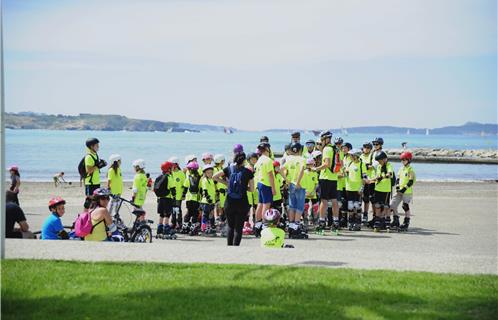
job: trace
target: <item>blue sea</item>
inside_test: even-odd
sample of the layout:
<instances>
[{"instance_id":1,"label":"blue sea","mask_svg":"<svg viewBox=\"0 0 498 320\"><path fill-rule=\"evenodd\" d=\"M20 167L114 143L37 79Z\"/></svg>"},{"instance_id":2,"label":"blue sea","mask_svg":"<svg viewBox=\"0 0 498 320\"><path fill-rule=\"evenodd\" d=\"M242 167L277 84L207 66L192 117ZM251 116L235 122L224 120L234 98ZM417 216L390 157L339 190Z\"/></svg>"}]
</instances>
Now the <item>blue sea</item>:
<instances>
[{"instance_id":1,"label":"blue sea","mask_svg":"<svg viewBox=\"0 0 498 320\"><path fill-rule=\"evenodd\" d=\"M7 130L6 131L6 165L16 164L20 166L22 180L31 181L50 181L57 172L64 171L68 181L79 181L77 165L85 153L85 140L89 137L96 137L101 141L99 154L101 158L108 159L111 154L118 153L123 157L122 166L125 181L133 178L132 161L139 158L145 159L147 166L146 171L151 173L153 177L159 174L159 165L172 156L178 156L182 162L187 154L196 154L200 157L203 152L220 153L230 156L233 145L237 143L243 144L246 151L254 151L262 135L268 135L274 151L280 151L290 139L289 133L238 132L229 135L221 132L181 133L151 132L124 132L29 130ZM383 135L386 149L400 148L402 142L408 142L408 148L420 147L458 149L498 149L496 136L481 137L477 136L421 135ZM449 181L498 180L498 165L434 164L413 163L419 180ZM343 138L359 148L365 141L370 141L375 137L365 134L350 134ZM317 139L310 133L301 136L303 142L309 139ZM395 163L395 169L399 167L400 163ZM104 168L102 175L106 173Z\"/></svg>"}]
</instances>

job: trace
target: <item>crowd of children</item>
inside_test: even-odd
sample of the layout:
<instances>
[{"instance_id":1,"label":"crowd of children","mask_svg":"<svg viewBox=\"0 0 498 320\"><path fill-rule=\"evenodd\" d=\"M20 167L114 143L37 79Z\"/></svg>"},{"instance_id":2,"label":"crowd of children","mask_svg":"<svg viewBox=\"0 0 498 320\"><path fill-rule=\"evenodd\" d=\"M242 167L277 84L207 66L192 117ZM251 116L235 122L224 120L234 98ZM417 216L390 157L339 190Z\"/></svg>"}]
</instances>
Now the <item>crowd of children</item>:
<instances>
[{"instance_id":1,"label":"crowd of children","mask_svg":"<svg viewBox=\"0 0 498 320\"><path fill-rule=\"evenodd\" d=\"M363 144L361 149L354 149L352 145L339 137L333 138L331 131L323 131L317 141L309 140L302 146L299 132L293 133L281 160L276 160L269 138L263 135L255 152L246 154L242 145L235 145L233 149L233 162L226 164L226 158L220 154L203 153L199 162L195 155L185 156L185 167L181 168L179 159L174 156L160 165L161 174L154 180L146 176L144 159L134 160L135 175L133 182L131 201L138 207L143 206L149 189L153 191L157 199L157 212L159 216L156 234L168 236L178 232L190 235L215 235L219 233L226 236L229 229L232 239L234 231L227 227L225 208L247 211L242 218L246 222L241 226L243 234L252 234L259 237L265 225L264 216L272 209L281 212L278 222L271 222L288 233L290 238L308 239L308 230L312 227L319 234L324 234L327 229L336 234L342 227L354 231L359 231L364 227L370 227L377 231L394 229L407 231L410 221L410 207L416 175L411 165L412 155L409 151L401 154L402 167L396 175L386 153L382 150L384 142L381 137ZM98 157L99 141L95 138L87 140L87 154L82 161L87 196L92 196L94 191L100 188L100 170L108 165ZM121 196L123 192L123 182L121 170L121 157L114 153L109 159L107 186L112 195ZM248 206L234 207L234 200L240 199L230 176L240 171L232 171L231 166L237 166L238 165L249 170L253 174L244 181L244 199ZM398 208L401 203L404 211L404 221L400 223ZM111 201L108 214L112 215L116 205L116 201ZM235 229L235 245L241 242ZM249 180L254 187L248 188ZM369 221L369 210L373 213ZM50 208L58 208L52 204Z\"/></svg>"}]
</instances>

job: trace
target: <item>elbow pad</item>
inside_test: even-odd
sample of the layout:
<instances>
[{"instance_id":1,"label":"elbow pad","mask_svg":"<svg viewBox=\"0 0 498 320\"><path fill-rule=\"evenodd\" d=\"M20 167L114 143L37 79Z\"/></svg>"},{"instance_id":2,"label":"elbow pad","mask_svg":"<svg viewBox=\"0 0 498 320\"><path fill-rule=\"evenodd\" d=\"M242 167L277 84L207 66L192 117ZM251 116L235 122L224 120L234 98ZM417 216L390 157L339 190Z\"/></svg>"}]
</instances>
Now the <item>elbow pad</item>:
<instances>
[{"instance_id":1,"label":"elbow pad","mask_svg":"<svg viewBox=\"0 0 498 320\"><path fill-rule=\"evenodd\" d=\"M407 182L407 187L411 187L414 183L413 179L412 179L410 180L409 180L408 184Z\"/></svg>"},{"instance_id":2,"label":"elbow pad","mask_svg":"<svg viewBox=\"0 0 498 320\"><path fill-rule=\"evenodd\" d=\"M135 187L133 187L132 191L133 193L137 193L138 191L139 190Z\"/></svg>"}]
</instances>

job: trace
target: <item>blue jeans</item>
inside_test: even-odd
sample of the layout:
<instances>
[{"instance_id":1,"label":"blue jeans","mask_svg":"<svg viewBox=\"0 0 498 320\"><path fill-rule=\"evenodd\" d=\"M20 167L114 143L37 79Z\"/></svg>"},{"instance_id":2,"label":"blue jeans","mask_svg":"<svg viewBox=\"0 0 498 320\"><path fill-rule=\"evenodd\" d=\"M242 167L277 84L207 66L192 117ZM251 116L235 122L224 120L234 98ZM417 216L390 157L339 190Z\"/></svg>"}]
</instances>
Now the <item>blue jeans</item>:
<instances>
[{"instance_id":1,"label":"blue jeans","mask_svg":"<svg viewBox=\"0 0 498 320\"><path fill-rule=\"evenodd\" d=\"M289 209L295 210L296 212L301 213L304 211L305 201L306 190L304 188L296 189L295 185L291 183L289 187Z\"/></svg>"}]
</instances>

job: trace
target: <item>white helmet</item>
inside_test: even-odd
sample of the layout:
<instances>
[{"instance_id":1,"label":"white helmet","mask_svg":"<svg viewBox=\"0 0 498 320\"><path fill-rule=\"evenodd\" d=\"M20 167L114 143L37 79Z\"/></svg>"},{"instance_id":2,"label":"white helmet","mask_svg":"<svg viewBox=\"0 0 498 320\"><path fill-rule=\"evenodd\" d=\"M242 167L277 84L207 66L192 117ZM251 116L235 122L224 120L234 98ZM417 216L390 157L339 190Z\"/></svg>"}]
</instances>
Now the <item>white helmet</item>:
<instances>
[{"instance_id":1,"label":"white helmet","mask_svg":"<svg viewBox=\"0 0 498 320\"><path fill-rule=\"evenodd\" d=\"M120 161L121 160L121 156L118 154L113 154L109 157L109 161L111 165L112 164L117 161Z\"/></svg>"},{"instance_id":2,"label":"white helmet","mask_svg":"<svg viewBox=\"0 0 498 320\"><path fill-rule=\"evenodd\" d=\"M170 157L168 161L175 164L179 165L179 161L178 157L172 156L174 157Z\"/></svg>"},{"instance_id":3,"label":"white helmet","mask_svg":"<svg viewBox=\"0 0 498 320\"><path fill-rule=\"evenodd\" d=\"M203 172L209 169L214 169L214 165L212 164L207 164L203 166Z\"/></svg>"},{"instance_id":4,"label":"white helmet","mask_svg":"<svg viewBox=\"0 0 498 320\"><path fill-rule=\"evenodd\" d=\"M142 159L138 159L133 162L133 167L139 167L140 169L144 169L145 167L145 161Z\"/></svg>"},{"instance_id":5,"label":"white helmet","mask_svg":"<svg viewBox=\"0 0 498 320\"><path fill-rule=\"evenodd\" d=\"M214 162L217 164L223 162L221 161L225 161L225 156L222 154L216 154L214 157Z\"/></svg>"},{"instance_id":6,"label":"white helmet","mask_svg":"<svg viewBox=\"0 0 498 320\"><path fill-rule=\"evenodd\" d=\"M313 158L317 158L317 157L322 155L322 153L318 150L316 150L312 152L311 155Z\"/></svg>"},{"instance_id":7,"label":"white helmet","mask_svg":"<svg viewBox=\"0 0 498 320\"><path fill-rule=\"evenodd\" d=\"M349 154L354 155L359 157L360 155L361 157L362 151L358 149L353 149L349 151Z\"/></svg>"},{"instance_id":8,"label":"white helmet","mask_svg":"<svg viewBox=\"0 0 498 320\"><path fill-rule=\"evenodd\" d=\"M185 158L185 161L187 164L197 158L197 156L192 154L191 155L187 155Z\"/></svg>"}]
</instances>

